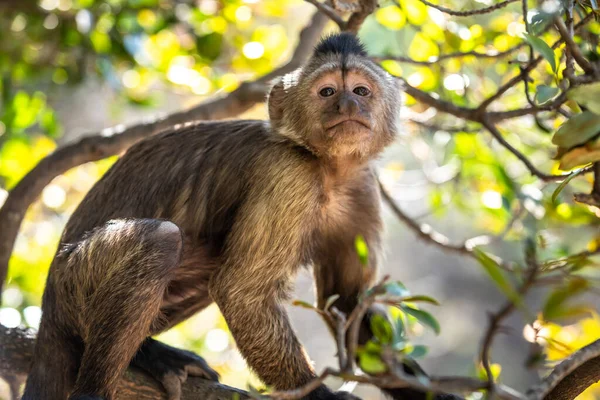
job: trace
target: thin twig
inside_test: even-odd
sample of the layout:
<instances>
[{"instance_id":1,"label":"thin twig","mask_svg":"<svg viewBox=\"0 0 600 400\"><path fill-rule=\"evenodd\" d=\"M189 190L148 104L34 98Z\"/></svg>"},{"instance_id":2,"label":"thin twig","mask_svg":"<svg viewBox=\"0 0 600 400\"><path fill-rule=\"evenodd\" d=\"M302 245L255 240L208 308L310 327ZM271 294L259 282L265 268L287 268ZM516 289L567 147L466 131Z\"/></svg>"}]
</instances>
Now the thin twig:
<instances>
[{"instance_id":1,"label":"thin twig","mask_svg":"<svg viewBox=\"0 0 600 400\"><path fill-rule=\"evenodd\" d=\"M503 8L512 3L519 1L520 0L506 0L492 6L474 10L464 11L458 11L454 10L434 4L426 0L418 0L422 3L426 5L453 16L469 16L485 14L490 13L496 10Z\"/></svg>"},{"instance_id":2,"label":"thin twig","mask_svg":"<svg viewBox=\"0 0 600 400\"><path fill-rule=\"evenodd\" d=\"M496 93L489 97L481 103L478 109L482 114L491 103L500 98L505 92L511 88L516 84L522 80L522 70L520 73L511 79L497 90ZM532 60L525 66L523 70L527 73L531 71L536 68L539 63L543 60L543 57L539 56ZM584 26L594 18L593 13L589 14L576 25L574 29L577 30ZM554 43L551 47L553 49L557 48L563 41L562 37Z\"/></svg>"},{"instance_id":3,"label":"thin twig","mask_svg":"<svg viewBox=\"0 0 600 400\"><path fill-rule=\"evenodd\" d=\"M469 57L473 57L477 59L498 59L507 56L525 46L525 43L521 43L501 52L496 51L487 53L475 51L461 52L450 53L437 56L432 56L429 60L423 61L415 60L409 57L401 56L378 56L372 58L376 61L390 60L417 65L431 65L436 64L442 61L453 59Z\"/></svg>"},{"instance_id":4,"label":"thin twig","mask_svg":"<svg viewBox=\"0 0 600 400\"><path fill-rule=\"evenodd\" d=\"M337 353L339 364L339 369L342 371L351 371L352 365L348 361L347 351L346 346L346 325L347 321L345 315L341 312L333 305L328 311L335 317L335 333L337 348Z\"/></svg>"},{"instance_id":5,"label":"thin twig","mask_svg":"<svg viewBox=\"0 0 600 400\"><path fill-rule=\"evenodd\" d=\"M486 372L490 392L494 392L495 388L494 378L491 370L490 359L490 352L494 337L497 333L503 320L515 310L517 305L512 300L508 300L498 311L490 316L490 320L488 328L483 338L480 355L480 360L483 367ZM522 298L534 284L539 270L539 266L537 262L533 247L526 256L526 260L528 267L525 279L521 286L518 288L517 293Z\"/></svg>"},{"instance_id":6,"label":"thin twig","mask_svg":"<svg viewBox=\"0 0 600 400\"><path fill-rule=\"evenodd\" d=\"M560 181L570 177L573 173L558 175L547 174L541 171L536 167L533 164L527 157L508 142L499 131L496 126L488 121L484 120L483 125L501 145L511 152L514 155L527 167L531 174L544 181ZM591 171L591 167L589 167L577 172L577 174L584 174Z\"/></svg>"}]
</instances>

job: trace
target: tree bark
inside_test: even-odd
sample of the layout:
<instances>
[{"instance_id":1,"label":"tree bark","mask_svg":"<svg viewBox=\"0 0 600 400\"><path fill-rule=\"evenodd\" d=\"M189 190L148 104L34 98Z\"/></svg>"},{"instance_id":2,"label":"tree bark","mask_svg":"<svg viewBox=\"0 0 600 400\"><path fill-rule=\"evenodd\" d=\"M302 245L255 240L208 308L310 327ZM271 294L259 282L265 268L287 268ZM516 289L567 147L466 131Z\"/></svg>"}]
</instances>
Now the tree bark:
<instances>
[{"instance_id":1,"label":"tree bark","mask_svg":"<svg viewBox=\"0 0 600 400\"><path fill-rule=\"evenodd\" d=\"M0 326L0 376L8 382L12 391L18 391L21 384L25 381L31 362L35 338L33 331L19 328L11 329ZM167 400L167 396L160 384L142 370L135 368L130 368L126 372L120 383L117 393L117 400ZM190 377L182 386L182 400L195 400L199 399L216 400L232 400L237 393L239 399L249 399L248 394L242 390L230 387L219 383L196 377ZM13 399L18 399L20 394L12 392Z\"/></svg>"}]
</instances>

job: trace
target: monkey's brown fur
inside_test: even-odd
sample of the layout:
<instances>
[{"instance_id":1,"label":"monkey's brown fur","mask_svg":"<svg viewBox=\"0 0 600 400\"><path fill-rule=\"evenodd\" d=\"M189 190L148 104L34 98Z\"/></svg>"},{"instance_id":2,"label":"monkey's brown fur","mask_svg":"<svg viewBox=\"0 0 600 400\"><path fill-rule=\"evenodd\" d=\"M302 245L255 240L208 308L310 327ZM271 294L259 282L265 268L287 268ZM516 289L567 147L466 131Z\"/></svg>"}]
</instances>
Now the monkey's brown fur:
<instances>
[{"instance_id":1,"label":"monkey's brown fur","mask_svg":"<svg viewBox=\"0 0 600 400\"><path fill-rule=\"evenodd\" d=\"M163 382L172 400L178 397L179 378L190 372L217 380L216 374L198 357L146 339L177 324L215 301L221 310L243 356L265 383L281 390L297 388L316 377L281 305L288 297L293 276L302 265L314 264L319 307L333 294L341 295L335 305L346 313L355 307L359 293L368 286L375 272L380 245L381 222L378 190L369 161L393 140L399 108L398 87L391 77L368 59L360 44L351 35L336 35L321 43L306 66L275 83L268 102L270 121L204 122L149 138L132 147L91 190L70 219L62 237L62 248L52 263L43 300L43 313L33 365L23 397L28 400L113 398L116 383L130 362L145 368ZM363 268L354 250L355 236L363 235L370 250L369 267ZM311 399L344 398L322 386L310 395ZM336 91L332 96L322 97L324 86Z\"/></svg>"}]
</instances>

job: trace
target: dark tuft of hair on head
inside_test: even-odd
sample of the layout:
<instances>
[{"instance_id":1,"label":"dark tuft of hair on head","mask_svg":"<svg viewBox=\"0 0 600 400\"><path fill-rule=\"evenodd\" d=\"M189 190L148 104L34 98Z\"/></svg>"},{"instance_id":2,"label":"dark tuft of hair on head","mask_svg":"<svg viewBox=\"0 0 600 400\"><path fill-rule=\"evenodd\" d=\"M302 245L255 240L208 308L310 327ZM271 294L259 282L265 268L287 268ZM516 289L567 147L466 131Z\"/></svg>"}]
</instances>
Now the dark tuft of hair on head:
<instances>
[{"instance_id":1,"label":"dark tuft of hair on head","mask_svg":"<svg viewBox=\"0 0 600 400\"><path fill-rule=\"evenodd\" d=\"M368 56L365 47L355 35L350 33L336 33L328 36L322 39L320 43L315 47L314 54L316 56L331 54L340 54L343 56L353 54L361 56Z\"/></svg>"}]
</instances>

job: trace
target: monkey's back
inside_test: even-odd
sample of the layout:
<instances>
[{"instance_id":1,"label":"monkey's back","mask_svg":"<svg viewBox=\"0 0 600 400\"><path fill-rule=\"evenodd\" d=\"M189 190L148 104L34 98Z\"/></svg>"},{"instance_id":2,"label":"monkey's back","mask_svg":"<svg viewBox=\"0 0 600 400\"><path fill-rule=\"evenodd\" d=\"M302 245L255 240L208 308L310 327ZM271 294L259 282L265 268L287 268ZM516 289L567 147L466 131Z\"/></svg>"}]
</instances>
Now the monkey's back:
<instances>
[{"instance_id":1,"label":"monkey's back","mask_svg":"<svg viewBox=\"0 0 600 400\"><path fill-rule=\"evenodd\" d=\"M61 240L63 244L76 242L87 232L115 218L159 218L173 221L193 240L201 241L218 254L226 235L234 221L236 212L246 196L251 181L256 179L257 163L263 163L264 155L273 160L273 154L280 154L284 157L303 156L291 143L272 134L268 122L259 120L244 120L240 121L206 122L170 131L145 139L129 149L87 194L68 222Z\"/></svg>"}]
</instances>

